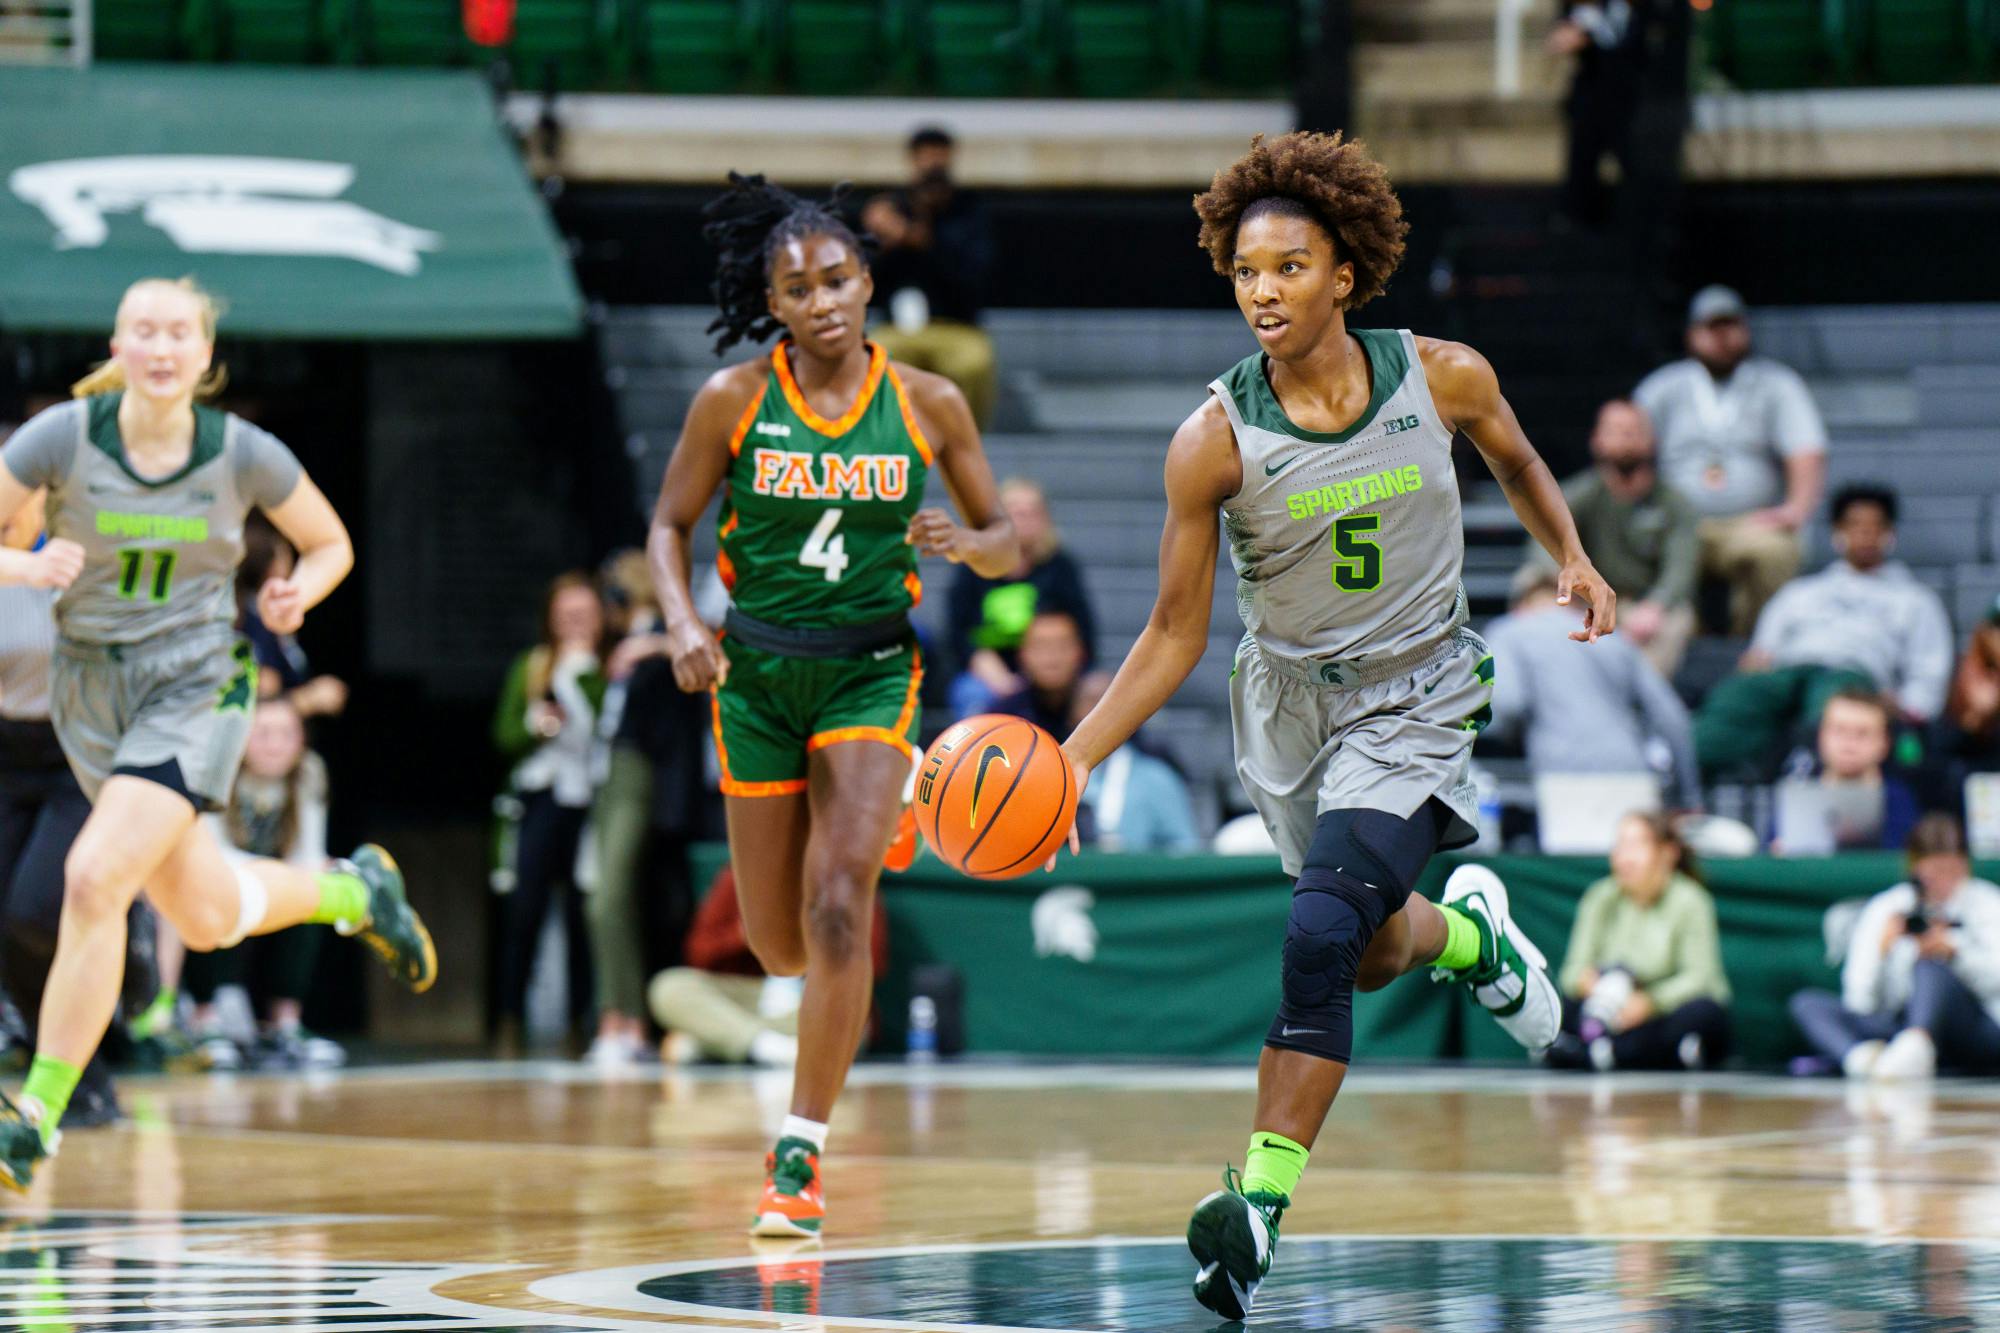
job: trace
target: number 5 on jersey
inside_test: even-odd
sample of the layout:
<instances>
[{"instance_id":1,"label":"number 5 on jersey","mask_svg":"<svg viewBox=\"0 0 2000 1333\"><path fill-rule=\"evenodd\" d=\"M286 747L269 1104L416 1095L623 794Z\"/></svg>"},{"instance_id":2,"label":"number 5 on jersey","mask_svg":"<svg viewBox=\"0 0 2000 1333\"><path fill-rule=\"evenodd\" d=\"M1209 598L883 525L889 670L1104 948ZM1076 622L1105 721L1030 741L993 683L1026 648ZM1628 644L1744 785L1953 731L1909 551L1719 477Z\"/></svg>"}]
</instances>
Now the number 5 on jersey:
<instances>
[{"instance_id":1,"label":"number 5 on jersey","mask_svg":"<svg viewBox=\"0 0 2000 1333\"><path fill-rule=\"evenodd\" d=\"M1345 592L1370 592L1381 584L1382 551L1373 536L1380 528L1380 514L1361 514L1335 520L1332 529L1332 541L1337 556L1332 564L1332 582Z\"/></svg>"},{"instance_id":2,"label":"number 5 on jersey","mask_svg":"<svg viewBox=\"0 0 2000 1333\"><path fill-rule=\"evenodd\" d=\"M827 582L839 582L849 563L845 550L845 537L835 533L844 513L841 508L827 508L813 529L798 557L800 565L822 570Z\"/></svg>"}]
</instances>

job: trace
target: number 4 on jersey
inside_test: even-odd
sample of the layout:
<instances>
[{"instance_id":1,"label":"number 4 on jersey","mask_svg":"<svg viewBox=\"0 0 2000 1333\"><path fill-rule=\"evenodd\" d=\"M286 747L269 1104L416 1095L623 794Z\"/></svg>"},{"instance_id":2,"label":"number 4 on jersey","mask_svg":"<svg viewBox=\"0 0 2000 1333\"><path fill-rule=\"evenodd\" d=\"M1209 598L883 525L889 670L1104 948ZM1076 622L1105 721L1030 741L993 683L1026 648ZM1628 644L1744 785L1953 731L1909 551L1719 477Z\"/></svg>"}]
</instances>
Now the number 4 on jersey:
<instances>
[{"instance_id":1,"label":"number 4 on jersey","mask_svg":"<svg viewBox=\"0 0 2000 1333\"><path fill-rule=\"evenodd\" d=\"M845 511L837 508L828 508L824 513L812 531L798 558L800 565L823 570L827 582L839 582L849 563L845 550L845 537L834 533Z\"/></svg>"}]
</instances>

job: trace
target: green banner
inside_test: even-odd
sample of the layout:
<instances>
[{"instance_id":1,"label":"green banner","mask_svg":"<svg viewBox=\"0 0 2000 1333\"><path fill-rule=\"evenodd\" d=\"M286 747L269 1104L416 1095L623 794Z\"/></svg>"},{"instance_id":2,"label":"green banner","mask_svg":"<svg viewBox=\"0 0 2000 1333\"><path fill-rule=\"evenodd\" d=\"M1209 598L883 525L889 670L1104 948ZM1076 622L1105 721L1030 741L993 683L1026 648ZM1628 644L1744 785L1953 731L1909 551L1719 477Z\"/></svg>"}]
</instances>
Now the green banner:
<instances>
[{"instance_id":1,"label":"green banner","mask_svg":"<svg viewBox=\"0 0 2000 1333\"><path fill-rule=\"evenodd\" d=\"M999 884L970 880L925 857L909 872L883 881L891 927L891 972L878 991L882 1047L901 1048L911 968L926 962L948 963L964 976L967 1045L974 1052L1080 1056L1255 1057L1275 1009L1290 886L1274 858L1088 855L1062 858L1057 872ZM1720 920L1725 966L1735 993L1733 1013L1739 1055L1745 1063L1770 1066L1804 1049L1784 1007L1790 994L1805 986L1837 987L1837 973L1824 962L1822 915L1836 901L1870 895L1904 878L1902 858L1893 854L1853 854L1824 860L1717 860L1705 866ZM1518 1062L1521 1051L1459 991L1416 974L1356 1000L1357 1060L1465 1058ZM1507 883L1516 920L1559 966L1582 890L1607 872L1601 858L1501 858L1484 859ZM1437 857L1419 889L1435 899L1458 857ZM703 884L724 854L717 847L697 859ZM1980 872L2000 879L2000 865Z\"/></svg>"},{"instance_id":2,"label":"green banner","mask_svg":"<svg viewBox=\"0 0 2000 1333\"><path fill-rule=\"evenodd\" d=\"M225 335L381 338L546 338L574 336L582 304L559 239L497 119L490 91L476 73L115 64L89 69L0 68L0 328L108 332L119 295L137 277L193 275L225 300Z\"/></svg>"}]
</instances>

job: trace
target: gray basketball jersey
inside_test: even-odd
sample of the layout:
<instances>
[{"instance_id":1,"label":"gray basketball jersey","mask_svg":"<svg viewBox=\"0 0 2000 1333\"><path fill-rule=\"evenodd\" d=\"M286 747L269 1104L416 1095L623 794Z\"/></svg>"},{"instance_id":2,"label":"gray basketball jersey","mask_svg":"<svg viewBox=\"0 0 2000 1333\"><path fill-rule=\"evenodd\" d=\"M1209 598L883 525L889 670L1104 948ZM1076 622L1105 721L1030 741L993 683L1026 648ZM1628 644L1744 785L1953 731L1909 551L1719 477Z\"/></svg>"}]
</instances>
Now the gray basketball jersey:
<instances>
[{"instance_id":1,"label":"gray basketball jersey","mask_svg":"<svg viewBox=\"0 0 2000 1333\"><path fill-rule=\"evenodd\" d=\"M1259 351L1209 385L1229 417L1242 462L1242 487L1223 507L1223 520L1238 578L1238 607L1249 632L1267 652L1286 658L1385 659L1435 643L1462 620L1463 537L1460 500L1450 455L1451 435L1436 413L1413 337L1407 330L1351 330L1368 356L1372 388L1369 406L1350 428L1332 433L1304 430L1288 420L1269 385Z\"/></svg>"},{"instance_id":2,"label":"gray basketball jersey","mask_svg":"<svg viewBox=\"0 0 2000 1333\"><path fill-rule=\"evenodd\" d=\"M74 541L86 551L83 572L55 601L56 627L65 638L85 643L128 644L199 627L235 623L234 579L243 554L243 522L251 506L272 508L288 497L302 474L295 456L272 435L232 415L197 406L194 443L187 464L170 476L147 480L131 470L116 421L121 394L113 393L58 405L28 421L0 450L0 460L23 486L49 488L46 523L50 536Z\"/></svg>"}]
</instances>

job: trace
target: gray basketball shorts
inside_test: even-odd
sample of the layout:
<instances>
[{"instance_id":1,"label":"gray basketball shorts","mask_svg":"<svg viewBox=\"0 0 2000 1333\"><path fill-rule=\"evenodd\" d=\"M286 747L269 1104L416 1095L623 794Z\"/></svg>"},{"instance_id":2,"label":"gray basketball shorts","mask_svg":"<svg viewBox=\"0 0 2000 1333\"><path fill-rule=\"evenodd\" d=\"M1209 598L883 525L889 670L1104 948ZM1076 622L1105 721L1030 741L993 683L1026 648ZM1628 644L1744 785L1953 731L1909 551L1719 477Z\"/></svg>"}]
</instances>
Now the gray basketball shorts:
<instances>
[{"instance_id":1,"label":"gray basketball shorts","mask_svg":"<svg viewBox=\"0 0 2000 1333\"><path fill-rule=\"evenodd\" d=\"M1489 720L1493 661L1484 640L1462 627L1411 671L1372 684L1351 688L1309 683L1281 670L1248 638L1239 649L1230 687L1237 775L1274 841L1288 876L1299 876L1320 814L1337 809L1373 809L1408 818L1434 796L1456 815L1444 846L1462 846L1476 836L1477 797L1470 779L1470 752L1477 732Z\"/></svg>"},{"instance_id":2,"label":"gray basketball shorts","mask_svg":"<svg viewBox=\"0 0 2000 1333\"><path fill-rule=\"evenodd\" d=\"M105 780L118 771L157 771L171 760L197 809L220 810L226 805L247 744L257 696L257 669L248 644L226 627L162 636L132 645L100 645L58 640L51 673L51 719L68 762L86 795L94 802Z\"/></svg>"}]
</instances>

